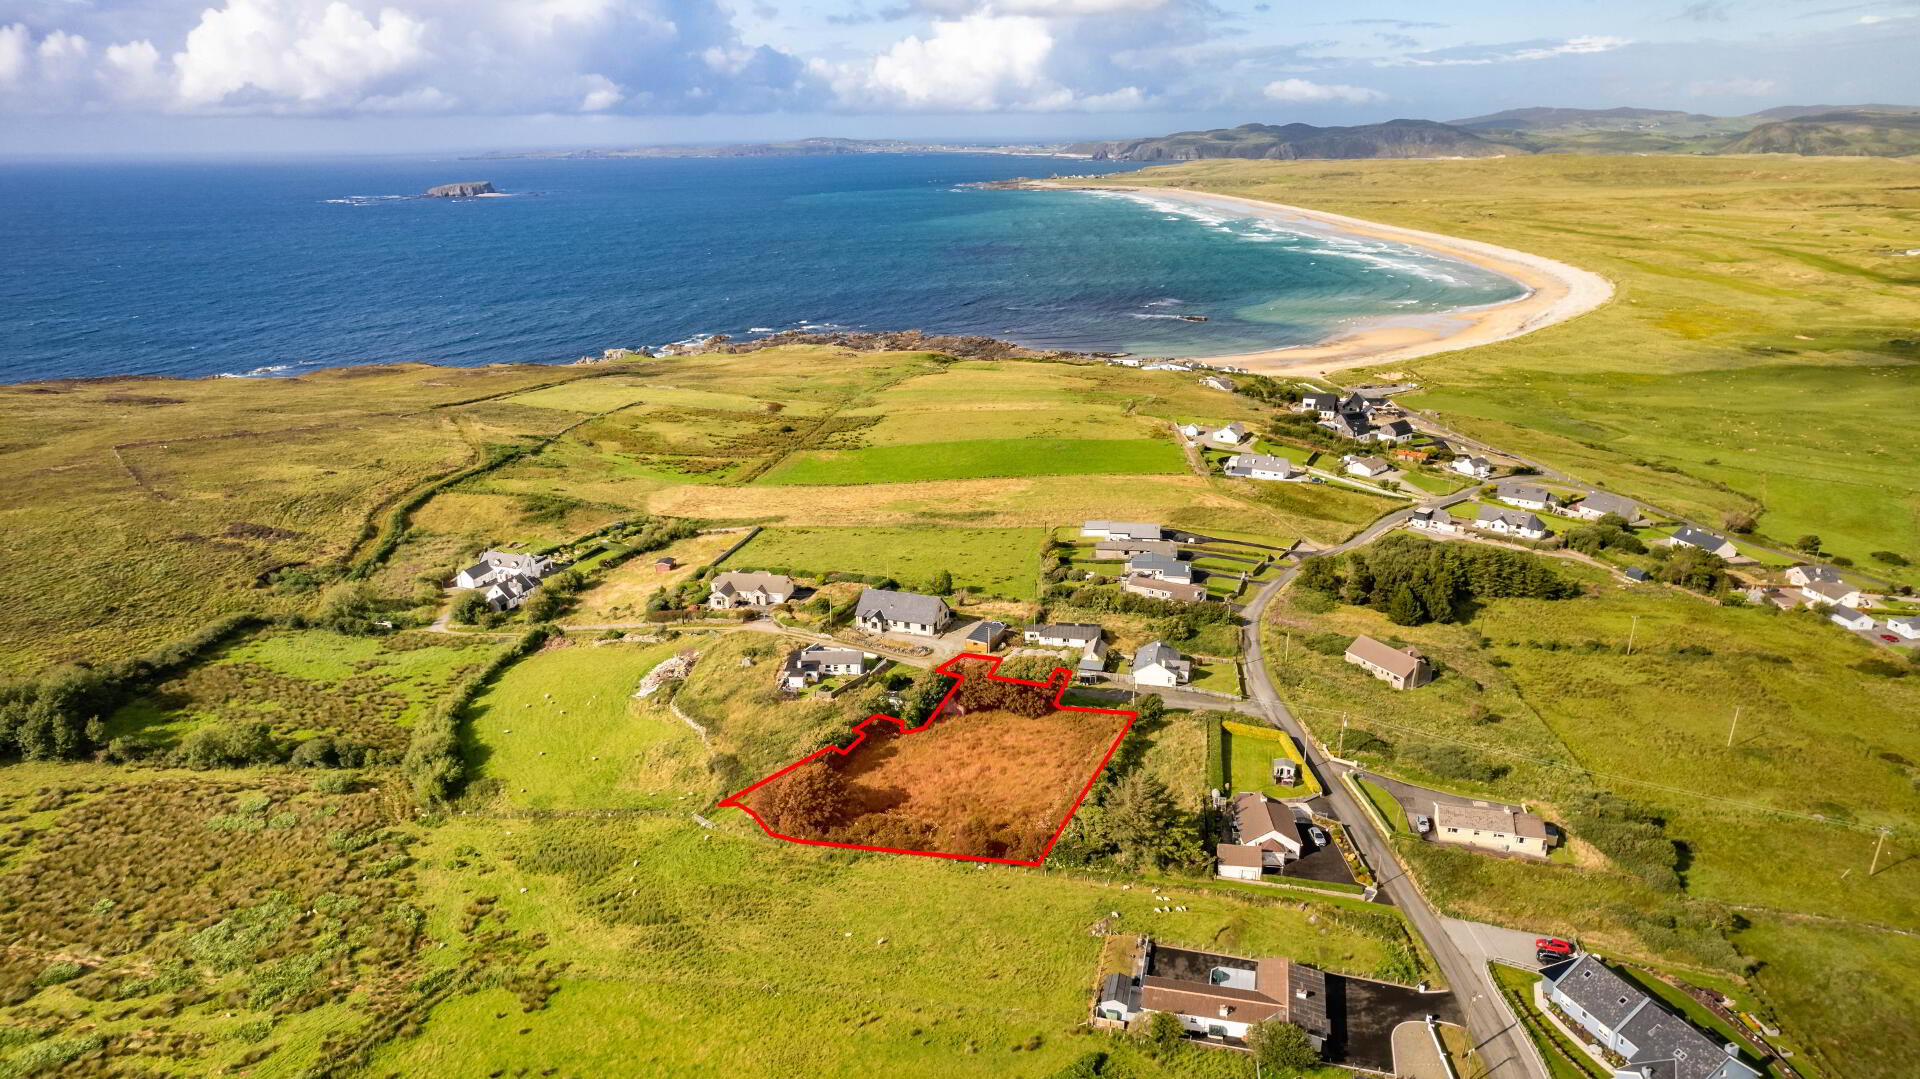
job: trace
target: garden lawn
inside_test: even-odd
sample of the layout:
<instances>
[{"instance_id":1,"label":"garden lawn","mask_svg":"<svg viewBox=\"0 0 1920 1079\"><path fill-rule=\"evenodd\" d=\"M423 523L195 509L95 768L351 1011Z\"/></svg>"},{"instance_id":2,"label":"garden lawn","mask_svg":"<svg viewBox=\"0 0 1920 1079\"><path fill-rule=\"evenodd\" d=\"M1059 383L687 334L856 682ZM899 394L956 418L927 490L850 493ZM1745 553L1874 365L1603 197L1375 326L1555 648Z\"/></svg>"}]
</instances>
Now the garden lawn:
<instances>
[{"instance_id":1,"label":"garden lawn","mask_svg":"<svg viewBox=\"0 0 1920 1079\"><path fill-rule=\"evenodd\" d=\"M1016 600L1033 600L1036 596L1040 549L1047 531L1040 528L975 528L955 526L856 528L766 527L721 568L770 569L816 580L829 572L843 572L893 577L909 590L925 590L941 570L951 574L955 587Z\"/></svg>"},{"instance_id":2,"label":"garden lawn","mask_svg":"<svg viewBox=\"0 0 1920 1079\"><path fill-rule=\"evenodd\" d=\"M1377 784L1367 779L1356 777L1355 781L1364 797L1382 817L1394 832L1407 832L1411 831L1404 809L1396 798Z\"/></svg>"},{"instance_id":3,"label":"garden lawn","mask_svg":"<svg viewBox=\"0 0 1920 1079\"><path fill-rule=\"evenodd\" d=\"M1231 792L1261 792L1277 798L1302 798L1322 793L1319 781L1302 761L1299 770L1301 778L1298 785L1289 787L1276 784L1272 778L1272 761L1285 756L1301 763L1300 751L1284 731L1266 729L1233 721L1222 721L1221 744L1227 767L1226 779Z\"/></svg>"},{"instance_id":4,"label":"garden lawn","mask_svg":"<svg viewBox=\"0 0 1920 1079\"><path fill-rule=\"evenodd\" d=\"M800 451L772 468L756 482L775 485L908 483L917 481L1002 476L1183 474L1187 468L1182 452L1170 441L1150 439L1034 439L1016 438L879 446L854 450Z\"/></svg>"}]
</instances>

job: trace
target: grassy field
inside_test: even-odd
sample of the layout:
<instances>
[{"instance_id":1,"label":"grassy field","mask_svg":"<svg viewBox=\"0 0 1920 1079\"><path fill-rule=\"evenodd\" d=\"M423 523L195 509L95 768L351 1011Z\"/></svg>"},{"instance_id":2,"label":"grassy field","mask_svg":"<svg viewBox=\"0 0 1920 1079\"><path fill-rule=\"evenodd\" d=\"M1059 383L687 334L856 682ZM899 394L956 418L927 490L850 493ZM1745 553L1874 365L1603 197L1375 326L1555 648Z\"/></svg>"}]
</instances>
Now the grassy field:
<instances>
[{"instance_id":1,"label":"grassy field","mask_svg":"<svg viewBox=\"0 0 1920 1079\"><path fill-rule=\"evenodd\" d=\"M1368 802L1383 818L1391 829L1397 832L1410 832L1410 827L1404 809L1396 798L1378 784L1363 778L1356 778L1355 782Z\"/></svg>"},{"instance_id":2,"label":"grassy field","mask_svg":"<svg viewBox=\"0 0 1920 1079\"><path fill-rule=\"evenodd\" d=\"M1233 721L1222 721L1220 740L1225 761L1225 779L1232 792L1260 792L1276 798L1295 798L1308 797L1323 792L1318 779L1300 763L1300 782L1293 786L1282 786L1272 780L1272 762L1284 756L1301 763L1301 754L1288 735L1281 731Z\"/></svg>"},{"instance_id":3,"label":"grassy field","mask_svg":"<svg viewBox=\"0 0 1920 1079\"><path fill-rule=\"evenodd\" d=\"M1772 932L1738 932L1716 955L1697 946L1721 938L1713 920L1734 905L1753 926L1829 918L1840 941L1879 925L1916 928L1911 892L1920 882L1912 821L1920 818L1911 762L1920 759L1920 738L1901 717L1920 713L1920 681L1856 671L1874 649L1809 617L1714 605L1660 589L1596 587L1590 596L1566 601L1494 600L1466 626L1395 627L1372 611L1342 607L1327 615L1308 615L1281 604L1266 632L1276 680L1295 709L1329 747L1345 738L1347 753L1415 781L1532 804L1550 819L1564 822L1588 791L1610 789L1663 820L1665 839L1684 845L1676 893L1652 886L1597 849L1571 818L1573 867L1521 864L1408 843L1401 846L1437 903L1468 916L1580 937L1595 947L1696 968L1731 970L1757 959L1767 999L1789 1031L1801 1033L1820 1062L1845 1059L1845 1044L1799 994L1773 994L1772 964L1798 961L1769 948ZM1409 640L1442 666L1438 681L1399 694L1340 660L1308 648L1313 631ZM1896 997L1875 997L1875 1021L1903 1030L1909 1006ZM1877 826L1893 828L1892 856L1867 877ZM1435 744L1459 748L1461 756L1431 753ZM1743 715L1728 745L1736 706Z\"/></svg>"},{"instance_id":4,"label":"grassy field","mask_svg":"<svg viewBox=\"0 0 1920 1079\"><path fill-rule=\"evenodd\" d=\"M792 485L888 484L987 476L1120 475L1181 474L1188 470L1180 450L1169 441L1142 439L1011 438L892 445L845 451L805 451L784 461L761 478L761 483Z\"/></svg>"},{"instance_id":5,"label":"grassy field","mask_svg":"<svg viewBox=\"0 0 1920 1079\"><path fill-rule=\"evenodd\" d=\"M917 527L847 528L766 528L730 559L724 568L743 566L771 568L813 579L834 571L891 576L908 589L925 589L942 570L952 575L955 588L1030 602L1036 595L1040 548L1046 531L1038 528L978 528L925 525Z\"/></svg>"},{"instance_id":6,"label":"grassy field","mask_svg":"<svg viewBox=\"0 0 1920 1079\"><path fill-rule=\"evenodd\" d=\"M1920 473L1903 450L1879 434L1902 423L1901 403L1920 393L1920 340L1912 332L1913 267L1890 254L1903 247L1920 201L1907 163L1872 159L1541 156L1462 162L1199 162L1123 174L1115 183L1183 186L1306 206L1513 247L1602 273L1619 286L1616 302L1572 322L1491 346L1392 365L1425 388L1403 400L1490 442L1549 460L1584 478L1715 524L1722 512L1761 507L1760 532L1785 542L1809 532L1866 567L1871 550L1920 553Z\"/></svg>"},{"instance_id":7,"label":"grassy field","mask_svg":"<svg viewBox=\"0 0 1920 1079\"><path fill-rule=\"evenodd\" d=\"M383 637L348 636L320 630L274 629L233 642L182 675L129 702L106 720L109 737L128 735L162 746L172 746L187 732L209 723L266 723L281 737L295 741L325 733L374 749L394 762L404 748L413 720L490 658L489 641L420 633Z\"/></svg>"}]
</instances>

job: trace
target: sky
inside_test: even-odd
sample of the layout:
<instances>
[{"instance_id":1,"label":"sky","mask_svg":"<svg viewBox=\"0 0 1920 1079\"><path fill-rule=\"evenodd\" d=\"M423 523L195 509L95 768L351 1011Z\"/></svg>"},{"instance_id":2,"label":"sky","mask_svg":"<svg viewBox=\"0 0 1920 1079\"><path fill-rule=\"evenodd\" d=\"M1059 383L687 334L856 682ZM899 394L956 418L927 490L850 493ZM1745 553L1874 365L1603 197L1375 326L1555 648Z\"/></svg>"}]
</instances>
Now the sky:
<instances>
[{"instance_id":1,"label":"sky","mask_svg":"<svg viewBox=\"0 0 1920 1079\"><path fill-rule=\"evenodd\" d=\"M1781 104L1920 103L1920 0L1424 0L335 0L0 0L0 154L393 153L776 139L817 135L1044 141L1154 134L1251 122L1349 124L1403 117L1452 120L1520 106L1641 106L1738 115Z\"/></svg>"}]
</instances>

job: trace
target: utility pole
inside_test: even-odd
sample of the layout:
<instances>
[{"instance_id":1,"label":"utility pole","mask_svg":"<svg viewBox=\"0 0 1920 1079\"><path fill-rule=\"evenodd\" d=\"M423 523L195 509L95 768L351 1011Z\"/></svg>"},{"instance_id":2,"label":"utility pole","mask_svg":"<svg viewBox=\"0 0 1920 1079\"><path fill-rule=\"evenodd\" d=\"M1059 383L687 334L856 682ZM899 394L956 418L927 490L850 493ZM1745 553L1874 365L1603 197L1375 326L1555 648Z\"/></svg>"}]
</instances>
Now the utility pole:
<instances>
[{"instance_id":1,"label":"utility pole","mask_svg":"<svg viewBox=\"0 0 1920 1079\"><path fill-rule=\"evenodd\" d=\"M1345 735L1348 725L1348 718L1343 714L1342 721L1342 726L1339 741L1339 746L1338 755L1344 759L1344 741Z\"/></svg>"},{"instance_id":2,"label":"utility pole","mask_svg":"<svg viewBox=\"0 0 1920 1079\"><path fill-rule=\"evenodd\" d=\"M1733 744L1735 731L1742 710L1742 706L1736 706L1734 711L1727 738L1727 746L1730 748Z\"/></svg>"},{"instance_id":3,"label":"utility pole","mask_svg":"<svg viewBox=\"0 0 1920 1079\"><path fill-rule=\"evenodd\" d=\"M1629 640L1627 644L1626 654L1630 656L1633 652L1635 637L1637 634L1637 623L1640 616L1633 614L1630 629Z\"/></svg>"},{"instance_id":4,"label":"utility pole","mask_svg":"<svg viewBox=\"0 0 1920 1079\"><path fill-rule=\"evenodd\" d=\"M1883 825L1879 830L1879 834L1868 876L1876 875L1878 861L1883 849L1885 841L1890 829Z\"/></svg>"}]
</instances>

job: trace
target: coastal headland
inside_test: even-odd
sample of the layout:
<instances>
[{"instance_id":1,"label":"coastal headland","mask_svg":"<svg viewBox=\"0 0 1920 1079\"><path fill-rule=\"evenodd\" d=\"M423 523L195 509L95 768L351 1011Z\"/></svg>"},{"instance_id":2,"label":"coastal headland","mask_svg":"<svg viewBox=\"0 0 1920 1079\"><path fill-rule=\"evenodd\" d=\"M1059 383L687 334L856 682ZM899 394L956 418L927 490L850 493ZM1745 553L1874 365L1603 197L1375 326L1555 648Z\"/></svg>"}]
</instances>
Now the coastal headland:
<instances>
[{"instance_id":1,"label":"coastal headland","mask_svg":"<svg viewBox=\"0 0 1920 1079\"><path fill-rule=\"evenodd\" d=\"M1493 343L1523 335L1592 311L1611 300L1615 288L1606 277L1555 260L1483 242L1395 226L1303 207L1181 188L1105 182L1034 181L1028 187L1063 190L1094 190L1134 193L1276 221L1304 231L1335 232L1410 245L1473 264L1511 278L1529 291L1512 301L1434 315L1376 320L1316 344L1193 358L1234 365L1259 373L1326 373L1405 360Z\"/></svg>"}]
</instances>

